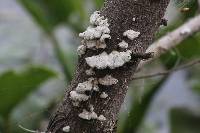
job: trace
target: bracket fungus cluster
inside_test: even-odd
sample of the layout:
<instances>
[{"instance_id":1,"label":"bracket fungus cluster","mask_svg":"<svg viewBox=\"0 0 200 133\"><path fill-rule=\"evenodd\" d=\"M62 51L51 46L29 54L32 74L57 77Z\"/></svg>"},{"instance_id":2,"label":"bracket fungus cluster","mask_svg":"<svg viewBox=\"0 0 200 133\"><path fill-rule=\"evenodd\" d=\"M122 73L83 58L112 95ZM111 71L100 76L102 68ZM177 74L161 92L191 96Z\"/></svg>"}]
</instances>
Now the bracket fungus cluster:
<instances>
[{"instance_id":1,"label":"bracket fungus cluster","mask_svg":"<svg viewBox=\"0 0 200 133\"><path fill-rule=\"evenodd\" d=\"M84 72L89 77L85 82L79 83L75 89L75 90L71 91L70 93L70 97L72 101L73 105L79 107L79 103L88 101L92 96L92 93L85 93L88 92L98 92L100 98L105 99L109 97L109 95L98 86L101 85L108 87L108 86L112 86L118 83L118 79L114 78L111 74L107 74L100 78L101 77L95 77L95 70L99 70L100 71L106 69L115 69L121 67L126 63L130 62L132 53L133 52L127 48L129 47L128 43L123 40L117 46L124 50L125 51L121 52L114 50L112 52L108 53L106 51L107 46L105 40L107 39L111 39L109 26L107 18L103 16L101 16L99 11L96 11L91 15L90 20L90 26L84 32L79 34L79 35L83 40L82 39L82 44L78 47L77 51L79 56L86 54L88 49L91 50L103 49L104 51L102 53L88 57L84 57L87 64L90 68ZM89 105L90 108L89 112L87 109L83 109L81 113L77 115L82 119L89 120L96 119L94 120L106 121L106 116L105 118L102 114L98 116L95 112L93 105ZM133 30L128 30L123 33L123 36L127 37L128 39L133 40L139 36L141 32L137 32Z\"/></svg>"}]
</instances>

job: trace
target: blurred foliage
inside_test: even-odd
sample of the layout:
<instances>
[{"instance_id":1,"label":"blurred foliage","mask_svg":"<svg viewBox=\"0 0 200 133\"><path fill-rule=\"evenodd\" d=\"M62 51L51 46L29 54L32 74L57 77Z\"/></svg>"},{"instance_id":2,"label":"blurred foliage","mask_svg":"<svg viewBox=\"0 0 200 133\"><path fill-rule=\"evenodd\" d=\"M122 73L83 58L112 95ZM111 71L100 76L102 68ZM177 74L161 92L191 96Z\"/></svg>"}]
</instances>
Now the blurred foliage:
<instances>
[{"instance_id":1,"label":"blurred foliage","mask_svg":"<svg viewBox=\"0 0 200 133\"><path fill-rule=\"evenodd\" d=\"M84 3L84 1L82 0L18 0L26 9L32 16L35 20L41 27L44 31L48 32L52 32L55 28L58 25L62 23L68 23L74 29L79 29L76 27L80 27L81 25L81 23L73 24L70 23L71 20L69 19L71 15L75 14L73 13L78 13L79 17L78 21L76 22L81 22L85 19L86 15L86 12L83 7Z\"/></svg>"},{"instance_id":2,"label":"blurred foliage","mask_svg":"<svg viewBox=\"0 0 200 133\"><path fill-rule=\"evenodd\" d=\"M182 21L184 21L194 16L196 13L198 9L198 0L175 0L175 4L179 10L181 12L182 12L181 18L182 16ZM184 9L185 9L188 8L188 10L184 11Z\"/></svg>"},{"instance_id":3,"label":"blurred foliage","mask_svg":"<svg viewBox=\"0 0 200 133\"><path fill-rule=\"evenodd\" d=\"M141 100L137 99L137 100L135 99L132 104L130 112L129 111L128 116L124 123L122 127L121 128L123 129L119 129L119 133L136 133L147 111L154 96L161 86L165 80L165 78L163 79L157 83L150 86L147 87L149 88L144 88L149 90L144 92L146 93L143 95Z\"/></svg>"},{"instance_id":4,"label":"blurred foliage","mask_svg":"<svg viewBox=\"0 0 200 133\"><path fill-rule=\"evenodd\" d=\"M175 108L171 110L170 115L171 132L172 133L199 133L200 131L200 117L199 115L195 115L193 112L186 110L188 109L182 108Z\"/></svg>"},{"instance_id":5,"label":"blurred foliage","mask_svg":"<svg viewBox=\"0 0 200 133\"><path fill-rule=\"evenodd\" d=\"M8 71L0 75L0 106L1 110L0 111L0 115L3 117L7 117L12 110L28 95L33 91L37 89L39 86L41 84L48 79L55 76L55 73L50 70L47 69L42 67L32 67L20 73L17 73L11 70L12 71ZM2 101L6 101L7 102L2 102Z\"/></svg>"}]
</instances>

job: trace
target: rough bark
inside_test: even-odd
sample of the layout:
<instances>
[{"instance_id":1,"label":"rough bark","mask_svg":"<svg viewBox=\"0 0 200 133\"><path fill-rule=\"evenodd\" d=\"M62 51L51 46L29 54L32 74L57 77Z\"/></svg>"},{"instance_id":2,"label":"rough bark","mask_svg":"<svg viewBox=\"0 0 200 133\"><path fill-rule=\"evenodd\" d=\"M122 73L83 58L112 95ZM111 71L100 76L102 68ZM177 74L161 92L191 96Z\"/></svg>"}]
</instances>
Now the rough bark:
<instances>
[{"instance_id":1,"label":"rough bark","mask_svg":"<svg viewBox=\"0 0 200 133\"><path fill-rule=\"evenodd\" d=\"M75 75L72 81L70 86L66 90L64 99L51 119L47 128L47 132L56 133L62 133L62 128L65 126L70 126L70 132L75 133L115 133L118 115L122 103L123 103L131 77L134 73L140 60L138 58L132 59L132 61L119 68L112 70L108 69L102 70L95 70L96 74L95 77L102 77L109 74L118 79L119 81L117 84L110 87L101 86L100 89L106 92L110 97L106 99L99 99L100 92L93 92L91 99L88 101L81 104L81 107L74 107L69 97L69 92L75 88L79 83L85 81L90 77L85 74L85 70L89 69L89 67L85 61L85 57L87 57L99 54L104 51L100 50L94 51L88 50L86 54L79 59ZM109 27L111 31L110 36L111 34L112 39L106 42L108 47L104 50L108 53L112 52L114 50L121 51L117 46L117 44L124 40L129 43L129 49L137 53L144 53L148 46L152 43L155 33L158 29L161 23L166 9L169 2L169 0L106 0L104 7L101 11L101 15L105 16L108 20L110 25ZM83 109L87 109L89 104L94 105L94 111L99 115L101 114L105 116L107 120L106 121L90 120L91 121L84 120L78 117L78 114L82 112ZM123 36L123 32L130 29L141 32L139 37L132 41ZM134 23L133 18L137 18Z\"/></svg>"}]
</instances>

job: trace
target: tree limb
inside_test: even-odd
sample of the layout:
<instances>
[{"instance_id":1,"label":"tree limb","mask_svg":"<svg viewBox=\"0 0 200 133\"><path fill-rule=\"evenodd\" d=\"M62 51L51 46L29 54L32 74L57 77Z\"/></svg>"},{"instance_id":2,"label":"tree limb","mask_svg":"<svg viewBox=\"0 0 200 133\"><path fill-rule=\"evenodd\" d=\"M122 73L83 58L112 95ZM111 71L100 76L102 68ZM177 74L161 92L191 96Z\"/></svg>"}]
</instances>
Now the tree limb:
<instances>
[{"instance_id":1,"label":"tree limb","mask_svg":"<svg viewBox=\"0 0 200 133\"><path fill-rule=\"evenodd\" d=\"M64 99L51 119L47 128L47 132L56 133L63 133L62 129L66 126L70 126L70 132L75 133L116 133L117 120L119 111L124 100L128 87L127 87L131 80L131 75L133 75L139 63L140 59L134 57L131 62L127 63L122 66L118 68L112 69L106 68L108 69L99 70L95 69L95 78L99 79L106 75L110 75L116 78L118 82L114 85L110 86L99 86L99 92L91 92L89 100L81 103L79 107L74 107L71 99L70 98L70 92L76 88L78 84L86 81L91 77L85 74L86 70L91 69L86 62L85 58L100 54L105 51L106 53L110 53L113 51L122 51L122 49L119 49L118 44L123 40L129 44L128 49L134 53L144 53L149 45L153 42L155 32L157 31L160 25L166 9L170 0L106 0L104 7L100 13L103 16L108 19L111 39L106 41L107 46L105 50L89 50L81 57L79 59L74 78L65 93ZM79 115L83 110L83 109L88 110L89 105L93 105L93 109L98 116L102 115L106 117L106 121L90 120L85 120L80 118ZM132 40L126 37L124 37L123 33L128 30L140 31L140 35L136 39ZM102 92L106 92L109 96L105 99L101 99L100 96Z\"/></svg>"},{"instance_id":2,"label":"tree limb","mask_svg":"<svg viewBox=\"0 0 200 133\"><path fill-rule=\"evenodd\" d=\"M172 72L184 69L191 67L200 63L200 59L193 61L183 65L170 70L168 70L164 71L151 74L149 74L141 76L133 76L132 80L137 80L142 79L155 77L160 76L166 75Z\"/></svg>"},{"instance_id":3,"label":"tree limb","mask_svg":"<svg viewBox=\"0 0 200 133\"><path fill-rule=\"evenodd\" d=\"M173 31L174 32L169 33L165 36L161 38L150 46L146 51L146 53L152 52L154 53L154 57L150 59L145 61L141 61L137 69L139 70L146 64L152 61L157 58L161 55L168 51L172 48L177 46L181 42L190 36L194 34L199 31L200 31L200 15L198 15L190 20L186 23L181 26Z\"/></svg>"}]
</instances>

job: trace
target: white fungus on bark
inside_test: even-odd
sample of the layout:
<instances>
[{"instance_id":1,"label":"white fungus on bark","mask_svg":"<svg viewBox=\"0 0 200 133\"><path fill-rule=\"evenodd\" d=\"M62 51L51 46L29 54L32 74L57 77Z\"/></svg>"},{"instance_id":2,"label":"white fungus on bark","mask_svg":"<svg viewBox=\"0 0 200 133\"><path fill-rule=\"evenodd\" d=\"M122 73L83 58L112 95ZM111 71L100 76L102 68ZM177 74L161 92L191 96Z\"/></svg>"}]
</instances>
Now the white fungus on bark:
<instances>
[{"instance_id":1,"label":"white fungus on bark","mask_svg":"<svg viewBox=\"0 0 200 133\"><path fill-rule=\"evenodd\" d=\"M140 34L141 33L133 30L128 30L124 32L123 35L124 36L128 37L130 40L135 40L133 39L137 38Z\"/></svg>"},{"instance_id":2,"label":"white fungus on bark","mask_svg":"<svg viewBox=\"0 0 200 133\"><path fill-rule=\"evenodd\" d=\"M89 26L85 32L79 34L79 38L80 37L86 40L100 39L102 35L107 34L111 33L110 32L110 29L109 28L105 26L101 26L93 27Z\"/></svg>"},{"instance_id":3,"label":"white fungus on bark","mask_svg":"<svg viewBox=\"0 0 200 133\"><path fill-rule=\"evenodd\" d=\"M104 121L107 119L102 115L101 114L98 118L98 115L94 112L94 108L93 105L88 106L90 107L90 111L88 111L85 109L83 109L83 110L78 116L83 119L88 120L96 119L97 120Z\"/></svg>"},{"instance_id":4,"label":"white fungus on bark","mask_svg":"<svg viewBox=\"0 0 200 133\"><path fill-rule=\"evenodd\" d=\"M103 25L108 27L109 25L107 21L109 21L103 17L105 16L100 16L100 12L99 11L95 11L90 17L90 23L93 25Z\"/></svg>"},{"instance_id":5,"label":"white fungus on bark","mask_svg":"<svg viewBox=\"0 0 200 133\"><path fill-rule=\"evenodd\" d=\"M85 58L87 63L91 68L104 69L108 67L108 68L113 69L123 66L123 65L131 60L131 53L133 53L129 50L125 51L127 52L122 52L114 51L109 54L108 54L105 52L102 53L98 55L90 57Z\"/></svg>"},{"instance_id":6,"label":"white fungus on bark","mask_svg":"<svg viewBox=\"0 0 200 133\"><path fill-rule=\"evenodd\" d=\"M113 77L110 75L106 75L105 77L101 78L98 79L99 84L107 86L113 85L118 83L118 80Z\"/></svg>"},{"instance_id":7,"label":"white fungus on bark","mask_svg":"<svg viewBox=\"0 0 200 133\"><path fill-rule=\"evenodd\" d=\"M79 93L83 93L87 91L91 91L93 87L93 84L94 78L89 78L88 81L82 82L84 83L79 83L77 87L76 88L76 92Z\"/></svg>"},{"instance_id":8,"label":"white fungus on bark","mask_svg":"<svg viewBox=\"0 0 200 133\"><path fill-rule=\"evenodd\" d=\"M89 98L90 97L85 94L78 93L75 91L71 91L70 94L70 98L75 102L87 101Z\"/></svg>"},{"instance_id":9,"label":"white fungus on bark","mask_svg":"<svg viewBox=\"0 0 200 133\"><path fill-rule=\"evenodd\" d=\"M135 22L136 20L136 18L134 16L132 20Z\"/></svg>"},{"instance_id":10,"label":"white fungus on bark","mask_svg":"<svg viewBox=\"0 0 200 133\"><path fill-rule=\"evenodd\" d=\"M79 117L86 120L97 119L98 117L97 115L94 111L90 112L86 111L88 110L83 109L83 112L78 115Z\"/></svg>"},{"instance_id":11,"label":"white fungus on bark","mask_svg":"<svg viewBox=\"0 0 200 133\"><path fill-rule=\"evenodd\" d=\"M77 48L77 52L80 57L82 55L85 54L86 50L86 46L85 45L81 45Z\"/></svg>"},{"instance_id":12,"label":"white fungus on bark","mask_svg":"<svg viewBox=\"0 0 200 133\"><path fill-rule=\"evenodd\" d=\"M63 126L63 130L62 128L63 132L67 132L65 133L70 132L70 126L65 126L64 128Z\"/></svg>"},{"instance_id":13,"label":"white fungus on bark","mask_svg":"<svg viewBox=\"0 0 200 133\"><path fill-rule=\"evenodd\" d=\"M101 114L98 118L98 120L103 121L107 120L105 119L107 118L102 115Z\"/></svg>"},{"instance_id":14,"label":"white fungus on bark","mask_svg":"<svg viewBox=\"0 0 200 133\"><path fill-rule=\"evenodd\" d=\"M102 92L100 96L100 98L104 99L108 97L108 96L109 95L104 92Z\"/></svg>"},{"instance_id":15,"label":"white fungus on bark","mask_svg":"<svg viewBox=\"0 0 200 133\"><path fill-rule=\"evenodd\" d=\"M128 42L127 44L124 40L117 45L121 48L128 48Z\"/></svg>"},{"instance_id":16,"label":"white fungus on bark","mask_svg":"<svg viewBox=\"0 0 200 133\"><path fill-rule=\"evenodd\" d=\"M88 49L105 49L106 47L105 40L107 39L111 39L109 26L108 21L104 16L100 16L100 12L98 11L96 11L91 15L90 20L91 25L82 33L79 34L79 37L83 38L82 44ZM81 46L78 50L81 55L84 53L82 49L84 48L82 47Z\"/></svg>"},{"instance_id":17,"label":"white fungus on bark","mask_svg":"<svg viewBox=\"0 0 200 133\"><path fill-rule=\"evenodd\" d=\"M89 26L86 30L85 32L79 34L79 38L80 37L86 40L90 40L99 39L103 36L104 39L103 40L106 38L110 38L109 33L110 33L110 29L107 27L109 27L108 20L103 17L105 16L100 16L100 12L96 11L91 15L90 20L90 24L91 22L92 26Z\"/></svg>"}]
</instances>

